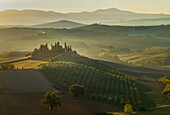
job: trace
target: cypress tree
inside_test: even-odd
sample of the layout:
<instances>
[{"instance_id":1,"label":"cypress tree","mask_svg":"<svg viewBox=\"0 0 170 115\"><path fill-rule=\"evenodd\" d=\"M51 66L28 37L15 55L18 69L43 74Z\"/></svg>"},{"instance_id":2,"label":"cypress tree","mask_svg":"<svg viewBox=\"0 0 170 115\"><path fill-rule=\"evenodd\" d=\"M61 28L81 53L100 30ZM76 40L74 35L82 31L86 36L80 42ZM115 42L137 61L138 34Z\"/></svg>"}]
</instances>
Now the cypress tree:
<instances>
[{"instance_id":1,"label":"cypress tree","mask_svg":"<svg viewBox=\"0 0 170 115\"><path fill-rule=\"evenodd\" d=\"M58 48L60 44L59 43L58 41L57 44Z\"/></svg>"},{"instance_id":2,"label":"cypress tree","mask_svg":"<svg viewBox=\"0 0 170 115\"><path fill-rule=\"evenodd\" d=\"M57 49L59 52L60 47L59 49L60 46L60 43L58 41L57 43Z\"/></svg>"},{"instance_id":3,"label":"cypress tree","mask_svg":"<svg viewBox=\"0 0 170 115\"><path fill-rule=\"evenodd\" d=\"M67 49L67 45L65 41L65 49Z\"/></svg>"},{"instance_id":4,"label":"cypress tree","mask_svg":"<svg viewBox=\"0 0 170 115\"><path fill-rule=\"evenodd\" d=\"M48 45L46 42L45 49L45 50L49 50Z\"/></svg>"},{"instance_id":5,"label":"cypress tree","mask_svg":"<svg viewBox=\"0 0 170 115\"><path fill-rule=\"evenodd\" d=\"M70 46L70 52L72 49L70 44Z\"/></svg>"},{"instance_id":6,"label":"cypress tree","mask_svg":"<svg viewBox=\"0 0 170 115\"><path fill-rule=\"evenodd\" d=\"M41 52L43 48L42 47L44 46L40 45L40 50Z\"/></svg>"},{"instance_id":7,"label":"cypress tree","mask_svg":"<svg viewBox=\"0 0 170 115\"><path fill-rule=\"evenodd\" d=\"M70 49L68 44L67 49L68 52Z\"/></svg>"}]
</instances>

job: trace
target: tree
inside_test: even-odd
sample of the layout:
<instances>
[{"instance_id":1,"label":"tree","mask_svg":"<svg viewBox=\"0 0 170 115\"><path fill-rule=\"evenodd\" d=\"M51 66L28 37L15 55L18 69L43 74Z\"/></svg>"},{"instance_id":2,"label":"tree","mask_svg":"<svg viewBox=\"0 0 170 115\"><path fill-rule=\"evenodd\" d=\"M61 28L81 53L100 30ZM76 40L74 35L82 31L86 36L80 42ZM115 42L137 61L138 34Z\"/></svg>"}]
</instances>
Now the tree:
<instances>
[{"instance_id":1,"label":"tree","mask_svg":"<svg viewBox=\"0 0 170 115\"><path fill-rule=\"evenodd\" d=\"M0 68L0 69L5 70L14 70L15 68L14 64L3 64L5 65L1 65Z\"/></svg>"},{"instance_id":2,"label":"tree","mask_svg":"<svg viewBox=\"0 0 170 115\"><path fill-rule=\"evenodd\" d=\"M53 62L53 58L49 58L49 63Z\"/></svg>"},{"instance_id":3,"label":"tree","mask_svg":"<svg viewBox=\"0 0 170 115\"><path fill-rule=\"evenodd\" d=\"M70 44L70 51L72 51L72 48Z\"/></svg>"},{"instance_id":4,"label":"tree","mask_svg":"<svg viewBox=\"0 0 170 115\"><path fill-rule=\"evenodd\" d=\"M146 111L146 109L143 105L139 105L137 108L138 111Z\"/></svg>"},{"instance_id":5,"label":"tree","mask_svg":"<svg viewBox=\"0 0 170 115\"><path fill-rule=\"evenodd\" d=\"M63 48L67 49L67 45L65 41L65 47Z\"/></svg>"},{"instance_id":6,"label":"tree","mask_svg":"<svg viewBox=\"0 0 170 115\"><path fill-rule=\"evenodd\" d=\"M53 110L53 108L57 108L61 107L61 98L58 94L57 96L58 92L55 91L51 93L49 92L48 92L43 96L45 97L41 99L41 102L42 106L46 106L47 107L51 110Z\"/></svg>"},{"instance_id":7,"label":"tree","mask_svg":"<svg viewBox=\"0 0 170 115\"><path fill-rule=\"evenodd\" d=\"M113 60L117 62L120 62L121 61L119 57L116 55L114 57L113 55Z\"/></svg>"},{"instance_id":8,"label":"tree","mask_svg":"<svg viewBox=\"0 0 170 115\"><path fill-rule=\"evenodd\" d=\"M149 48L145 48L145 51L148 52L149 52Z\"/></svg>"},{"instance_id":9,"label":"tree","mask_svg":"<svg viewBox=\"0 0 170 115\"><path fill-rule=\"evenodd\" d=\"M131 113L129 112L133 112L133 108L131 104L126 104L124 108L124 112Z\"/></svg>"},{"instance_id":10,"label":"tree","mask_svg":"<svg viewBox=\"0 0 170 115\"><path fill-rule=\"evenodd\" d=\"M72 84L69 88L70 94L75 97L79 97L84 95L85 91L85 87L83 85L75 84L73 86Z\"/></svg>"}]
</instances>

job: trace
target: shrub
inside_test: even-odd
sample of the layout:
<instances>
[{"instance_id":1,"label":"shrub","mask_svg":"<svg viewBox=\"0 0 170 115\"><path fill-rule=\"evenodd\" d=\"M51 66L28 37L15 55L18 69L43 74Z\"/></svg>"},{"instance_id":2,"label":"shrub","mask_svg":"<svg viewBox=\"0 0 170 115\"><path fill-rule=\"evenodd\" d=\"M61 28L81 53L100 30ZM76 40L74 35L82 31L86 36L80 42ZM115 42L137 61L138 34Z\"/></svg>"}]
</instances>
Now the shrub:
<instances>
[{"instance_id":1,"label":"shrub","mask_svg":"<svg viewBox=\"0 0 170 115\"><path fill-rule=\"evenodd\" d=\"M0 65L0 69L5 70L14 70L15 68L14 64L3 64L5 65Z\"/></svg>"},{"instance_id":2,"label":"shrub","mask_svg":"<svg viewBox=\"0 0 170 115\"><path fill-rule=\"evenodd\" d=\"M53 110L54 107L57 108L61 107L61 98L58 94L57 96L58 92L55 91L51 93L49 92L48 92L45 94L43 99L41 99L41 102L42 106L46 106L47 107L51 110Z\"/></svg>"},{"instance_id":3,"label":"shrub","mask_svg":"<svg viewBox=\"0 0 170 115\"><path fill-rule=\"evenodd\" d=\"M75 85L71 85L69 88L70 94L75 97L79 97L84 95L85 91L85 87L83 85L73 84Z\"/></svg>"},{"instance_id":4,"label":"shrub","mask_svg":"<svg viewBox=\"0 0 170 115\"><path fill-rule=\"evenodd\" d=\"M146 108L144 106L140 105L141 106L137 107L137 110L140 111L146 111Z\"/></svg>"},{"instance_id":5,"label":"shrub","mask_svg":"<svg viewBox=\"0 0 170 115\"><path fill-rule=\"evenodd\" d=\"M163 94L167 94L170 93L170 84L168 84L164 87L166 88L162 91Z\"/></svg>"},{"instance_id":6,"label":"shrub","mask_svg":"<svg viewBox=\"0 0 170 115\"><path fill-rule=\"evenodd\" d=\"M133 108L131 104L126 104L124 108L124 112L130 113L133 112Z\"/></svg>"}]
</instances>

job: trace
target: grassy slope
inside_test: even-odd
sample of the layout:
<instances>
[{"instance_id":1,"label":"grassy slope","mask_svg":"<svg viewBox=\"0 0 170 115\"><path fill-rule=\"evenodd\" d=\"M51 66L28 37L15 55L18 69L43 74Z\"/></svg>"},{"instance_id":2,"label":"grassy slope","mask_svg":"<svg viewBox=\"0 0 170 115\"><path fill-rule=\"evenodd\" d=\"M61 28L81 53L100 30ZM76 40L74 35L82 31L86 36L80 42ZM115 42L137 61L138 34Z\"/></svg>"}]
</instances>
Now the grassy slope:
<instances>
[{"instance_id":1,"label":"grassy slope","mask_svg":"<svg viewBox=\"0 0 170 115\"><path fill-rule=\"evenodd\" d=\"M131 62L135 64L139 64L142 60L153 58L161 58L165 59L166 62L164 66L162 67L167 67L165 66L169 65L170 61L169 63L170 57L170 51L163 51L161 52L140 52L142 53L138 52L140 53L125 54L119 55L120 59L123 61L127 61Z\"/></svg>"},{"instance_id":2,"label":"grassy slope","mask_svg":"<svg viewBox=\"0 0 170 115\"><path fill-rule=\"evenodd\" d=\"M117 68L119 71L123 72L133 78L134 78L137 83L137 86L140 92L141 98L141 99L144 103L145 106L149 108L155 107L155 106L168 105L169 103L166 96L162 94L161 93L165 86L163 83L158 81L159 78L165 75L170 75L169 70L163 70L155 69L144 67L140 67L127 65L119 64L108 62L102 61L105 63L113 67L113 68ZM163 110L159 109L157 110L156 108L156 110L145 112L147 113L140 113L143 114L151 114L155 115L156 112L159 112L156 114L160 115L163 114ZM168 109L165 108L165 114L167 114L169 112Z\"/></svg>"},{"instance_id":3,"label":"grassy slope","mask_svg":"<svg viewBox=\"0 0 170 115\"><path fill-rule=\"evenodd\" d=\"M128 76L134 78L137 83L137 87L139 88L141 99L143 101L144 105L147 109L149 109L153 108L157 106L158 107L162 105L167 105L170 103L167 101L167 97L161 94L161 93L164 88L164 84L158 81L158 78L162 76L162 75L168 71L159 70L150 68L142 67L131 66L119 64L106 62L105 61L101 61L101 63L105 63L110 65L111 66L115 69L121 70L118 68L124 69L122 68L126 68L127 72L124 73L128 75ZM156 113L159 115L163 114L164 113L165 115L169 112L168 109L165 108L161 108L162 109L158 109L146 112L138 113L139 114L152 114L154 115ZM70 55L70 57L68 58L60 57L59 61L60 60L70 62L70 61L72 62L73 60ZM77 63L81 63L85 61L82 61L82 62L77 60ZM135 69L138 73L139 71L139 74L135 74ZM165 112L163 112L164 109L167 111ZM130 70L132 74L129 73ZM122 72L124 72L123 69ZM150 73L147 72L150 71ZM75 57L74 60L75 62Z\"/></svg>"},{"instance_id":4,"label":"grassy slope","mask_svg":"<svg viewBox=\"0 0 170 115\"><path fill-rule=\"evenodd\" d=\"M143 97L143 101L145 101L145 104L149 106L155 106L160 104L161 105L168 104L167 99L165 96L160 93L164 87L164 85L156 80L143 78L137 78L140 76L131 76L131 75L129 76L135 78L137 82L138 82L143 85L138 87L140 88L141 86L141 91L142 89L144 93L142 95ZM22 97L17 95L16 98L20 98L15 101L13 99L13 95L11 96L4 96L2 97L8 100L11 100L11 102L13 106L10 112L18 113L14 110L19 107L21 106L19 105L13 105L13 104L17 103L21 103L22 106L23 100L29 100L30 97L31 97L32 100L36 100L34 102L32 101L27 101L27 103L25 107L21 107L21 112L32 110L34 112L38 114L40 113L41 114L42 110L45 114L47 112L48 114L52 113L41 108L40 109L39 101L40 95L36 96L38 98L33 98L34 96L24 96ZM128 68L128 70L132 70L141 71L145 73L147 70L149 69L147 68L139 67L127 66L119 64L112 63L108 63L113 65L111 66L116 69L117 68ZM75 108L79 106L84 106L80 109L85 112L91 109L89 108L88 107L88 103L94 103L94 102L87 100L82 99L82 100L78 102L82 105L80 105L78 104ZM104 112L108 111L112 112L115 111L115 107L111 109L108 109L108 107L109 106L101 105L96 107L99 112ZM147 112L148 114L152 114L155 115L156 112L159 115L163 114L164 113L165 115L167 111L168 113L168 109L164 108L156 110ZM63 109L67 111L64 112L74 112L69 109L69 111L66 106L64 108L60 110L60 115L62 110L63 113ZM75 102L71 100L68 102L67 103L64 99L64 103L70 105L74 103L76 103ZM8 105L5 106L4 105L2 110L3 112L7 112L7 111ZM86 101L87 107L82 104L82 101ZM98 108L107 108L107 109L103 110ZM159 71L157 72L159 73L163 73L163 71ZM148 70L152 70L154 72L158 70L154 70L150 69ZM33 104L34 106L32 107L29 105ZM68 96L68 99L72 98ZM5 103L5 101L2 101L2 103ZM141 114L146 114L144 113L138 113ZM102 62L102 61L100 62L105 63L107 62ZM162 110L166 110L166 112L164 111ZM120 111L120 109L117 110ZM96 106L95 104L94 106ZM22 62L21 63L22 65ZM67 98L66 99L67 101ZM38 111L40 112L37 112Z\"/></svg>"},{"instance_id":5,"label":"grassy slope","mask_svg":"<svg viewBox=\"0 0 170 115\"><path fill-rule=\"evenodd\" d=\"M7 51L1 52L0 55L0 59L8 58L12 58L23 57L28 53L30 52L28 51L19 51L9 50Z\"/></svg>"},{"instance_id":6,"label":"grassy slope","mask_svg":"<svg viewBox=\"0 0 170 115\"><path fill-rule=\"evenodd\" d=\"M0 55L1 58L0 59L0 64L6 64L10 62L11 63L15 65L15 68L22 69L22 67L25 69L38 69L38 65L43 64L41 63L45 63L45 61L35 60L27 60L28 57L25 57L25 54L29 53L29 51L21 51L23 52L19 51L10 51L2 53Z\"/></svg>"},{"instance_id":7,"label":"grassy slope","mask_svg":"<svg viewBox=\"0 0 170 115\"><path fill-rule=\"evenodd\" d=\"M90 47L94 47L93 44L100 44L117 46L133 48L134 49L145 49L146 47L157 46L168 46L170 42L168 38L170 32L169 31L169 26L159 26L137 27L115 26L93 25L89 25L91 26L80 27L82 28L66 29L48 29L20 28L14 28L0 29L0 35L1 33L0 39L0 43L1 47L0 50L15 48L18 50L21 49L31 49L35 47L41 43L45 43L46 42L51 43L54 41L60 40L60 41L64 40L65 41L72 42L71 44L75 46L76 50L81 49L81 47L79 47L78 40L80 44L82 42L89 45L85 48L93 50L102 49L102 48L89 48L90 45ZM41 34L44 30L47 34ZM145 35L149 35L149 37L147 36Z\"/></svg>"},{"instance_id":8,"label":"grassy slope","mask_svg":"<svg viewBox=\"0 0 170 115\"><path fill-rule=\"evenodd\" d=\"M13 63L14 64L16 68L21 69L22 69L22 67L25 69L38 69L40 64L45 63L47 63L45 61L35 60L24 60L26 61L22 61Z\"/></svg>"},{"instance_id":9,"label":"grassy slope","mask_svg":"<svg viewBox=\"0 0 170 115\"><path fill-rule=\"evenodd\" d=\"M61 56L53 60L55 60L53 63L43 64L41 70L44 76L50 81L54 84L56 84L56 87L60 88L65 91L68 92L69 86L76 83L84 85L86 88L86 93L89 97L96 98L96 99L101 97L104 100L108 100L108 97L116 98L118 96L121 100L125 99L121 96L128 96L128 95L127 91L125 91L125 87L127 88L129 84L124 83L126 82L128 78L126 76L123 80L122 75L120 75L120 82L119 82L119 76L118 72L112 69L111 67L104 64L97 60L93 60L79 55L71 52L67 52ZM131 82L131 84L133 84L131 80L129 78L128 83ZM133 92L135 90L131 90L127 89L129 92ZM111 86L112 84L117 85L115 86ZM120 83L120 89L119 87L118 83ZM136 100L137 99L137 95L135 95ZM113 100L114 103L118 101ZM123 82L125 86L124 88L123 86ZM126 100L125 98L126 102L129 98ZM116 82L116 84L113 83ZM123 101L120 102L123 103Z\"/></svg>"}]
</instances>

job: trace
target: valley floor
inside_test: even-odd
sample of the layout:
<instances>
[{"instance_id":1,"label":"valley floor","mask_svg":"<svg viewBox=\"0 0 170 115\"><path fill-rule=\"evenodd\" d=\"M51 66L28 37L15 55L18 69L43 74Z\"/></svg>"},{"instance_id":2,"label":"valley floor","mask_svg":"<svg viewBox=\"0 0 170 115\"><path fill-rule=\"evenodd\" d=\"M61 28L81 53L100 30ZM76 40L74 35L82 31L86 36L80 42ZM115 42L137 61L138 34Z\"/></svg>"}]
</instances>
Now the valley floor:
<instances>
[{"instance_id":1,"label":"valley floor","mask_svg":"<svg viewBox=\"0 0 170 115\"><path fill-rule=\"evenodd\" d=\"M62 103L62 107L53 111L48 110L48 108L42 107L41 108L40 99L43 95L44 94L24 94L20 95L12 94L9 95L5 94L0 94L0 114L3 115L57 115L94 115L94 113L111 111L114 112L122 111L122 109L118 107L114 106L110 106L103 103L93 101L88 99L82 98L75 98L69 95L61 95Z\"/></svg>"},{"instance_id":2,"label":"valley floor","mask_svg":"<svg viewBox=\"0 0 170 115\"><path fill-rule=\"evenodd\" d=\"M55 90L50 85L46 79L36 70L30 70L30 68L33 68L44 62L40 61L28 60L27 60L19 62L15 62L14 65L18 65L19 68L24 67L24 68L28 67L28 69L26 70L18 69L20 70L11 70L5 71L1 70L0 73L0 86L2 87L2 91L0 94L0 115L36 115L51 115L55 114L62 115L92 115L97 112L97 113L106 112L121 112L124 110L123 109L117 106L113 106L87 99L88 98L75 98L69 95L61 95L60 93L62 100L62 107L52 112L47 109L48 108L41 107L40 100L40 99L43 95L44 92L51 91ZM168 105L169 103L167 97L162 94L161 93L164 87L163 83L158 81L157 76L154 80L153 77L147 76L147 77L142 74L139 75L141 76L136 76L128 75L131 77L135 78L138 83L142 84L138 89L144 93L141 93L142 100L145 104L146 107L152 107L164 105ZM170 112L170 107L163 107L165 108L156 109L151 111L143 112L137 112L137 114L142 115L168 115ZM121 69L127 68L129 72L130 71L135 69L140 72L147 73L147 71L139 71L144 69L148 70L147 68L142 69L144 68L139 67L137 68L129 66L119 65L107 63L107 64L111 65L116 68ZM152 74L151 76L158 75L150 73ZM155 72L157 70L149 70ZM131 72L134 74L134 71ZM162 71L159 72L162 73ZM3 93L6 92L6 94ZM127 74L129 73L128 71ZM33 90L34 92L31 91Z\"/></svg>"}]
</instances>

